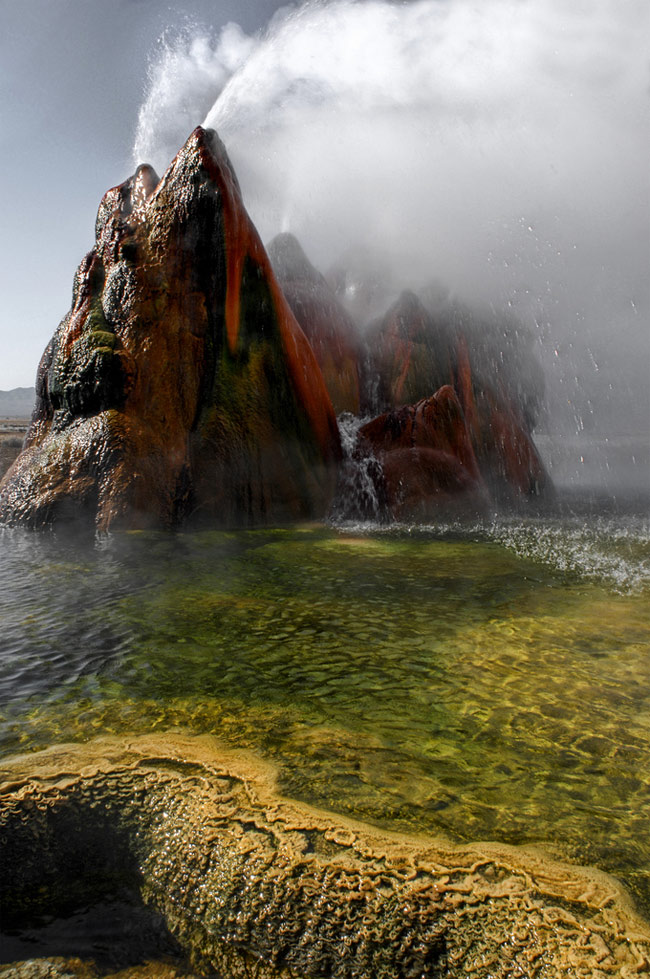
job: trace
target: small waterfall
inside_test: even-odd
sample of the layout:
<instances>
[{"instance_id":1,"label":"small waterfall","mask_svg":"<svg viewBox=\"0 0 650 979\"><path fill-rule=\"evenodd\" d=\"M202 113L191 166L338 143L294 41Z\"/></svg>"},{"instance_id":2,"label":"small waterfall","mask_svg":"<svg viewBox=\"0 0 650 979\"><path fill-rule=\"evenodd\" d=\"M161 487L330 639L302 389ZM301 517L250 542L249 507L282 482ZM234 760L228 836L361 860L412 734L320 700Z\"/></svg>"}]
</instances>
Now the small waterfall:
<instances>
[{"instance_id":1,"label":"small waterfall","mask_svg":"<svg viewBox=\"0 0 650 979\"><path fill-rule=\"evenodd\" d=\"M359 256L357 267L372 277L370 294L349 292L356 310L371 301L373 318L388 306L374 297L427 287L435 306L442 295L499 310L506 308L526 327L545 374L549 408L544 432L562 437L558 446L562 463L568 439L581 438L584 426L607 438L647 438L648 401L647 174L647 43L650 6L645 0L584 3L429 0L400 4L382 0L334 0L286 4L264 31L251 35L233 23L212 31L197 27L168 33L152 54L147 90L139 115L133 163L149 162L162 172L197 122L218 130L237 171L246 207L263 240L270 241L287 222L318 268L346 266L348 254ZM585 453L577 450L575 469L581 479Z\"/></svg>"},{"instance_id":2,"label":"small waterfall","mask_svg":"<svg viewBox=\"0 0 650 979\"><path fill-rule=\"evenodd\" d=\"M341 466L336 496L330 512L330 519L337 523L354 520L382 523L389 522L391 515L387 503L383 471L380 463L365 440L359 438L359 430L368 419L344 412L337 418L343 451L343 462Z\"/></svg>"}]
</instances>

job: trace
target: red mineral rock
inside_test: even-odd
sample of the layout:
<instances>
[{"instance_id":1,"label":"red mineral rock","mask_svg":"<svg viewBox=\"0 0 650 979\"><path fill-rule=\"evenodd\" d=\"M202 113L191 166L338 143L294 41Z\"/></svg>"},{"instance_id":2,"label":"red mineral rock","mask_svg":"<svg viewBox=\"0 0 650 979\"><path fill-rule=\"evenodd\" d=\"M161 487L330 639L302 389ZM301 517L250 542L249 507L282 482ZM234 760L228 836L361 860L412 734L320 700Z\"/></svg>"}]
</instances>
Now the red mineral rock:
<instances>
[{"instance_id":1,"label":"red mineral rock","mask_svg":"<svg viewBox=\"0 0 650 979\"><path fill-rule=\"evenodd\" d=\"M280 290L265 251L243 205L239 186L223 145L215 133L197 127L159 182L151 167L140 167L134 176L106 194L98 210L95 245L76 273L72 307L46 350L39 369L36 406L25 448L0 485L0 520L37 525L84 514L99 528L171 526L190 519L225 525L249 524L325 515L333 489L341 449L335 415L315 356Z\"/></svg>"},{"instance_id":2,"label":"red mineral rock","mask_svg":"<svg viewBox=\"0 0 650 979\"><path fill-rule=\"evenodd\" d=\"M380 405L394 409L420 401L447 383L456 392L465 428L465 439L469 440L484 484L498 501L514 502L523 497L551 491L550 483L532 438L531 431L543 387L541 373L527 344L527 333L503 318L482 318L459 306L450 306L435 315L429 312L414 294L406 292L370 330L368 344L377 370Z\"/></svg>"},{"instance_id":3,"label":"red mineral rock","mask_svg":"<svg viewBox=\"0 0 650 979\"><path fill-rule=\"evenodd\" d=\"M274 237L267 249L277 277L294 314L310 343L322 372L336 413L347 411L357 415L360 411L362 346L356 326L325 279L312 265L295 237L287 232Z\"/></svg>"},{"instance_id":4,"label":"red mineral rock","mask_svg":"<svg viewBox=\"0 0 650 979\"><path fill-rule=\"evenodd\" d=\"M433 395L416 403L392 410L372 420L361 428L359 434L371 447L382 466L387 502L394 516L399 519L432 519L444 513L474 513L484 511L489 501L480 473L460 402L451 386L444 386Z\"/></svg>"},{"instance_id":5,"label":"red mineral rock","mask_svg":"<svg viewBox=\"0 0 650 979\"><path fill-rule=\"evenodd\" d=\"M416 402L429 396L443 385L450 382L452 366L450 343L449 339L414 293L405 290L382 318L370 327L367 337L367 344L378 375L378 399L380 407L395 407Z\"/></svg>"},{"instance_id":6,"label":"red mineral rock","mask_svg":"<svg viewBox=\"0 0 650 979\"><path fill-rule=\"evenodd\" d=\"M456 385L480 468L491 489L498 499L513 501L518 497L535 496L552 491L551 483L527 427L525 418L517 402L511 399L498 381L493 385L474 382L467 342L462 336L458 341L456 357Z\"/></svg>"}]
</instances>

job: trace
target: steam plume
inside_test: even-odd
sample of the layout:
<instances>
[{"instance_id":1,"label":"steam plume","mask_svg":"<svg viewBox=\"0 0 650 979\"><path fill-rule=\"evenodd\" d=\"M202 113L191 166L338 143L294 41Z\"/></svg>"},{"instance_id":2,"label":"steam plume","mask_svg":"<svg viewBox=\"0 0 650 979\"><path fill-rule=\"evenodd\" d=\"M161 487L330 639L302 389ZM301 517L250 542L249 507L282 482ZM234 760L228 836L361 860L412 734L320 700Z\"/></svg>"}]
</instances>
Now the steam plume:
<instances>
[{"instance_id":1,"label":"steam plume","mask_svg":"<svg viewBox=\"0 0 650 979\"><path fill-rule=\"evenodd\" d=\"M370 0L334 0L280 11L262 36L248 37L232 23L216 37L199 30L163 40L151 66L149 92L141 111L135 147L136 163L146 160L162 171L197 121L217 129L227 145L241 181L247 206L265 240L288 228L298 236L313 261L324 270L351 246L372 251L391 273L395 289L420 287L438 278L461 297L511 309L536 332L551 375L551 390L573 422L582 426L599 400L612 425L610 408L619 406L627 424L641 425L647 409L649 214L647 118L650 10L645 0L484 0L425 0L404 4ZM633 397L618 390L622 370Z\"/></svg>"}]
</instances>

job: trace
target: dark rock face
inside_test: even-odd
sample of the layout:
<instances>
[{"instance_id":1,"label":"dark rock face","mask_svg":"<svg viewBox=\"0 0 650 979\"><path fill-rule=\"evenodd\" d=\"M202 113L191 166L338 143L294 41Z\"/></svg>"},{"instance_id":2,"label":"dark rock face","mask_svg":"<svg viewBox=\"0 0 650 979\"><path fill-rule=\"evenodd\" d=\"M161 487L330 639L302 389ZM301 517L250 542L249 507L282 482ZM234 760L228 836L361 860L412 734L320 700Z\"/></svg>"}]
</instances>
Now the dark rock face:
<instances>
[{"instance_id":1,"label":"dark rock face","mask_svg":"<svg viewBox=\"0 0 650 979\"><path fill-rule=\"evenodd\" d=\"M472 366L472 360L466 340L461 336L456 349L455 381L470 435L483 476L497 499L512 502L521 497L553 494L553 488L533 441L523 410L517 399L511 398L501 383L490 385L477 378Z\"/></svg>"},{"instance_id":2,"label":"dark rock face","mask_svg":"<svg viewBox=\"0 0 650 979\"><path fill-rule=\"evenodd\" d=\"M361 439L368 443L381 464L385 486L385 495L393 515L399 519L425 519L435 517L441 509L467 514L481 512L486 509L489 498L481 476L461 405L452 387L443 385L434 395L415 404L395 409L372 420L360 429Z\"/></svg>"},{"instance_id":3,"label":"dark rock face","mask_svg":"<svg viewBox=\"0 0 650 979\"><path fill-rule=\"evenodd\" d=\"M461 420L456 426L457 447L451 454L463 459L463 474L472 479L484 500L486 487L497 501L510 503L531 495L553 491L531 436L543 393L543 376L529 348L529 337L515 324L496 318L483 320L459 306L446 308L433 315L413 293L404 292L381 321L371 326L367 340L377 372L377 403L379 408L395 410L407 404L414 417L423 412L418 404L449 384L454 393ZM423 462L414 467L416 455L394 457L395 450L404 448L402 433L387 457L387 445L381 447L386 475L395 467L401 484L399 499L404 499L410 470L412 483L419 483L430 501L452 479L449 472L440 471L441 487L434 492L432 481L423 478ZM427 450L449 454L450 441L429 425L427 432ZM477 474L467 462L466 443L471 444ZM426 469L433 471L434 459L430 455ZM409 492L415 502L417 491L413 484ZM448 392L444 403L451 405ZM398 512L403 504L396 502Z\"/></svg>"},{"instance_id":4,"label":"dark rock face","mask_svg":"<svg viewBox=\"0 0 650 979\"><path fill-rule=\"evenodd\" d=\"M377 375L376 408L384 410L414 403L428 397L452 379L453 348L451 337L435 321L415 294L406 290L380 320L370 326L367 336L367 343Z\"/></svg>"},{"instance_id":5,"label":"dark rock face","mask_svg":"<svg viewBox=\"0 0 650 979\"><path fill-rule=\"evenodd\" d=\"M347 411L357 415L360 411L362 395L361 366L363 357L361 341L355 324L338 300L334 292L325 279L309 261L297 239L292 234L284 233L275 237L268 247L268 253L277 277L294 314L310 343L322 372L336 413Z\"/></svg>"},{"instance_id":6,"label":"dark rock face","mask_svg":"<svg viewBox=\"0 0 650 979\"><path fill-rule=\"evenodd\" d=\"M82 262L75 277L72 306L43 355L37 378L37 400L24 451L4 479L0 493L0 519L37 526L82 513L100 529L112 527L171 526L188 519L235 525L324 515L333 489L340 445L334 413L317 362L278 285L261 242L243 206L239 187L225 150L215 133L197 128L160 181L150 167L141 166L133 177L104 195L97 214L95 246Z\"/></svg>"}]
</instances>

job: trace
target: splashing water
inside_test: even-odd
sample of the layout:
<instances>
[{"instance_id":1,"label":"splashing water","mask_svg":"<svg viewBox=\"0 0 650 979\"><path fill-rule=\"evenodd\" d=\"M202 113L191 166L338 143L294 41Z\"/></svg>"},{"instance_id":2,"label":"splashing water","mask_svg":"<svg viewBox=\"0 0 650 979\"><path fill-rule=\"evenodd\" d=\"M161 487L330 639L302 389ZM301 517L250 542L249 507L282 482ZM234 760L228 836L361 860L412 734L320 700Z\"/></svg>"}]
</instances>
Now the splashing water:
<instances>
[{"instance_id":1,"label":"splashing water","mask_svg":"<svg viewBox=\"0 0 650 979\"><path fill-rule=\"evenodd\" d=\"M600 501L596 501L593 508L587 509L583 499L573 513L568 506L549 513L537 513L531 516L496 514L491 518L475 523L439 523L435 525L409 525L394 523L384 528L364 522L339 518L334 523L347 533L404 534L412 541L434 539L454 541L460 539L501 545L522 560L535 562L573 585L581 581L598 583L621 595L643 595L650 587L650 519L640 513L613 514L605 515L599 512Z\"/></svg>"},{"instance_id":2,"label":"splashing water","mask_svg":"<svg viewBox=\"0 0 650 979\"><path fill-rule=\"evenodd\" d=\"M605 582L616 591L625 594L641 593L650 586L650 521L639 516L622 519L594 516L587 522L580 516L562 520L553 517L544 522L523 522L515 520L500 520L487 529L487 537L510 548L517 555L537 561L574 577Z\"/></svg>"},{"instance_id":3,"label":"splashing water","mask_svg":"<svg viewBox=\"0 0 650 979\"><path fill-rule=\"evenodd\" d=\"M372 452L359 445L359 429L368 419L361 419L349 413L344 413L337 417L343 454L338 486L331 517L336 523L361 518L372 523L381 523L388 519L386 504L382 497L381 490L383 479L381 465Z\"/></svg>"},{"instance_id":4,"label":"splashing water","mask_svg":"<svg viewBox=\"0 0 650 979\"><path fill-rule=\"evenodd\" d=\"M231 153L251 215L266 240L288 224L323 269L351 246L371 250L390 272L384 282L387 293L439 279L463 298L511 310L535 331L548 380L553 425L571 433L591 426L615 435L646 430L650 404L647 386L649 293L646 273L650 258L647 225L650 189L644 161L650 156L646 123L650 10L644 0L605 0L597 4L563 4L556 0L489 0L479 6L469 0L422 0L412 3L336 0L280 11L263 34L251 38L231 24L216 38L200 32L165 39L152 64L149 92L140 114L134 157L163 169L197 122L217 128Z\"/></svg>"}]
</instances>

